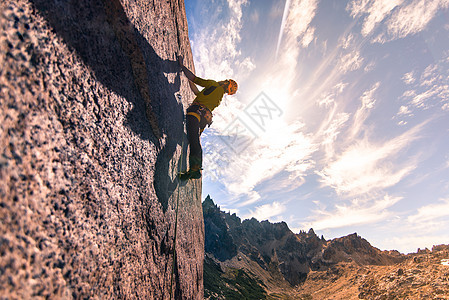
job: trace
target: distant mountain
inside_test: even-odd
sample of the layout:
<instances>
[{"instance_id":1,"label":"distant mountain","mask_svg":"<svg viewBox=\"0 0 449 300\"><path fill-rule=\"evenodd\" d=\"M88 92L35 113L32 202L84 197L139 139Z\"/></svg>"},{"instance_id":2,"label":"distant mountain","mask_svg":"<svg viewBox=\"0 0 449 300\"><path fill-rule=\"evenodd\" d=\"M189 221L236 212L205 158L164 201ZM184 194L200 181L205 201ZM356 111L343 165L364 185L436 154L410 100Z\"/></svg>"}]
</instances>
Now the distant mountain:
<instances>
[{"instance_id":1,"label":"distant mountain","mask_svg":"<svg viewBox=\"0 0 449 300\"><path fill-rule=\"evenodd\" d=\"M205 296L214 299L242 299L241 295L249 289L260 290L257 297L245 296L244 299L262 299L261 295L265 292L264 297L268 295L288 299L288 295L294 295L298 288L306 282L309 274L313 274L315 280L321 274L328 279L330 274L337 277L343 275L342 266L391 266L402 262L409 257L396 251L382 251L370 245L368 241L354 233L343 237L330 240L318 237L312 229L295 234L290 230L285 222L275 223L253 219L243 221L234 214L224 213L208 195L203 204L203 211L205 226L205 250L206 254L204 279L205 285ZM232 292L239 293L240 297L229 296ZM240 284L244 277L245 285ZM236 278L240 273L240 281ZM220 278L225 280L220 283Z\"/></svg>"}]
</instances>

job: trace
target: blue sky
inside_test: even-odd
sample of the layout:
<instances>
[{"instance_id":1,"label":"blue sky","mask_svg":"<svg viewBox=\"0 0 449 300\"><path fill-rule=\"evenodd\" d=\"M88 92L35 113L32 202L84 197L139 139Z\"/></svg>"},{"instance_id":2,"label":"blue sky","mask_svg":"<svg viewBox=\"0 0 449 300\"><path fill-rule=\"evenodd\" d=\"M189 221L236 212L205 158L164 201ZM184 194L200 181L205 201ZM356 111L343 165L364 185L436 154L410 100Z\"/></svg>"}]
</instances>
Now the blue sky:
<instances>
[{"instance_id":1,"label":"blue sky","mask_svg":"<svg viewBox=\"0 0 449 300\"><path fill-rule=\"evenodd\" d=\"M449 243L449 0L291 0L283 1L253 0L185 0L196 73L200 77L218 80L233 78L239 83L239 92L233 96L226 96L214 113L214 123L202 135L204 158L203 196L209 194L223 210L237 213L242 218L254 217L260 220L285 221L294 232L311 228L318 234L330 239L356 232L380 249L396 249L405 253L436 244Z\"/></svg>"}]
</instances>

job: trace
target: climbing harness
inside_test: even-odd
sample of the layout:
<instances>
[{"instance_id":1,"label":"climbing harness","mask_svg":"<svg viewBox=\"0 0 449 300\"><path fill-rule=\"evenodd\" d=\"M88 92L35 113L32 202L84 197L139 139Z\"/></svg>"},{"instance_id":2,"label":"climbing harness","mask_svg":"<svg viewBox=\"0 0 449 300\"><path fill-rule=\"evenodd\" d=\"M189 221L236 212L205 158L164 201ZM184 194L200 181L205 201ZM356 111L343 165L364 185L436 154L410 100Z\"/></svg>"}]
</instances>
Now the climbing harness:
<instances>
[{"instance_id":1,"label":"climbing harness","mask_svg":"<svg viewBox=\"0 0 449 300\"><path fill-rule=\"evenodd\" d=\"M194 100L187 110L187 115L191 115L197 118L200 124L200 129L201 133L203 132L207 124L208 128L213 122L213 116L210 110L204 105Z\"/></svg>"}]
</instances>

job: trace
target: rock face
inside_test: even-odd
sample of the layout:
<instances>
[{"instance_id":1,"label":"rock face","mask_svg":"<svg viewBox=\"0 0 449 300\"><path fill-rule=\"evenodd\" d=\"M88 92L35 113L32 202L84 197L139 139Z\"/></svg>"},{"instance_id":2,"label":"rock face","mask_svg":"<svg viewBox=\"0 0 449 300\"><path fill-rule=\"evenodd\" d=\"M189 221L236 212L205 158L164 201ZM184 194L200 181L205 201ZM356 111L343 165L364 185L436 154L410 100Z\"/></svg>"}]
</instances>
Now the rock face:
<instances>
[{"instance_id":1,"label":"rock face","mask_svg":"<svg viewBox=\"0 0 449 300\"><path fill-rule=\"evenodd\" d=\"M180 186L175 175L187 165L183 113L193 95L184 76L179 73L176 60L177 53L185 56L185 63L193 69L184 5L182 1L102 0L5 0L0 3L0 106L0 218L0 286L2 297L28 299L33 297L119 299L168 299L170 289L177 299L203 299L203 281L204 231L201 202L201 180L196 180ZM176 207L179 199L175 264L173 258Z\"/></svg>"}]
</instances>

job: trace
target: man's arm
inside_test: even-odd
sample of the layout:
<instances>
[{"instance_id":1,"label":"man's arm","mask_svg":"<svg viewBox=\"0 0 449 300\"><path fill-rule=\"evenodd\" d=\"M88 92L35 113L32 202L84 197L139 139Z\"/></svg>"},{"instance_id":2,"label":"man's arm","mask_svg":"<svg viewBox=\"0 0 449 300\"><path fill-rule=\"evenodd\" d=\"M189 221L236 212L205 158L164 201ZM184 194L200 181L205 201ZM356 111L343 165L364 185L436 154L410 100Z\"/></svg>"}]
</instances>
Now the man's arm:
<instances>
[{"instance_id":1,"label":"man's arm","mask_svg":"<svg viewBox=\"0 0 449 300\"><path fill-rule=\"evenodd\" d=\"M186 76L191 82L193 82L196 76L186 67L183 64L183 58L184 57L180 56L178 58L179 65Z\"/></svg>"},{"instance_id":2,"label":"man's arm","mask_svg":"<svg viewBox=\"0 0 449 300\"><path fill-rule=\"evenodd\" d=\"M196 77L188 68L183 65L183 58L184 57L180 56L178 58L179 65L181 69L189 80L189 85L194 94L196 95L200 92L199 91L197 87L193 81L194 81Z\"/></svg>"},{"instance_id":3,"label":"man's arm","mask_svg":"<svg viewBox=\"0 0 449 300\"><path fill-rule=\"evenodd\" d=\"M189 84L191 89L194 93L196 95L200 93L200 92L197 87L194 83L195 82L193 82L189 80Z\"/></svg>"}]
</instances>

